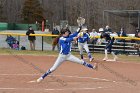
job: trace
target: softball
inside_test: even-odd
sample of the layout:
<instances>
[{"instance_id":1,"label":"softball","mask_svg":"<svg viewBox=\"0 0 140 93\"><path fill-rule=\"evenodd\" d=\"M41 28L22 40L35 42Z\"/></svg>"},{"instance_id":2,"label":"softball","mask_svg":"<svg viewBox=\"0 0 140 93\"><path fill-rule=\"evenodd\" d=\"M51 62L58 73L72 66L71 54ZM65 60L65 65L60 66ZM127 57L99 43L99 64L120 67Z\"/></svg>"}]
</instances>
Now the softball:
<instances>
[{"instance_id":1,"label":"softball","mask_svg":"<svg viewBox=\"0 0 140 93\"><path fill-rule=\"evenodd\" d=\"M83 32L80 32L80 37L83 37Z\"/></svg>"}]
</instances>

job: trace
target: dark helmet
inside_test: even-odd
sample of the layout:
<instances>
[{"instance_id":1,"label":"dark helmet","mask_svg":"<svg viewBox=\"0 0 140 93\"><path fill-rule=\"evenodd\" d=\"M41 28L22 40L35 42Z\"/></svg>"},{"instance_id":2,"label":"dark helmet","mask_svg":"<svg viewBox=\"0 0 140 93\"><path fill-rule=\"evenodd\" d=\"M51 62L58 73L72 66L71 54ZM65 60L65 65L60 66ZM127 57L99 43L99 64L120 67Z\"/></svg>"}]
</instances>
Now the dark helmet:
<instances>
[{"instance_id":1,"label":"dark helmet","mask_svg":"<svg viewBox=\"0 0 140 93\"><path fill-rule=\"evenodd\" d=\"M61 35L66 33L64 32L69 32L69 30L67 29L61 29L60 33Z\"/></svg>"},{"instance_id":2,"label":"dark helmet","mask_svg":"<svg viewBox=\"0 0 140 93\"><path fill-rule=\"evenodd\" d=\"M107 33L101 33L101 34L100 38L104 38L106 34Z\"/></svg>"},{"instance_id":3,"label":"dark helmet","mask_svg":"<svg viewBox=\"0 0 140 93\"><path fill-rule=\"evenodd\" d=\"M65 29L61 29L60 34L62 35L63 33L64 35L67 30Z\"/></svg>"}]
</instances>

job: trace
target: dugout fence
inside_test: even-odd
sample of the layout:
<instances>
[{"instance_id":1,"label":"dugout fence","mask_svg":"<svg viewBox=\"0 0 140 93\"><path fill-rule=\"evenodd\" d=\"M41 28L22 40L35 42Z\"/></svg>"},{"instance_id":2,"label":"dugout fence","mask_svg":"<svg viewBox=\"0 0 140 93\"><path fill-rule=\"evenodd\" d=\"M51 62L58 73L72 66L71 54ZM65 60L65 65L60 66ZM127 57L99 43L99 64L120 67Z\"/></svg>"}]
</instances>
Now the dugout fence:
<instances>
[{"instance_id":1,"label":"dugout fence","mask_svg":"<svg viewBox=\"0 0 140 93\"><path fill-rule=\"evenodd\" d=\"M124 54L129 55L130 54L137 55L138 54L139 56L140 52L139 48L136 48L133 46L137 44L137 41L140 41L140 38L130 37L115 37L116 41L113 43L112 50L119 54ZM104 53L104 49L105 47L107 42L104 42L100 44L95 44L94 41L91 45L90 41L88 44L90 51L96 53L94 52ZM77 44L73 43L72 50L75 51L79 51L78 46ZM123 40L120 42L118 42L118 40ZM96 37L94 38L98 38L100 37Z\"/></svg>"},{"instance_id":2,"label":"dugout fence","mask_svg":"<svg viewBox=\"0 0 140 93\"><path fill-rule=\"evenodd\" d=\"M0 32L0 39L1 37L0 41L1 43L0 48L9 48L9 47L6 41L7 36L11 35L12 36L17 40L19 41L19 49L18 49L19 51L21 47L24 46L27 48L28 51L30 49L28 37L25 33L27 32L25 31L20 31L23 33L19 33L7 32ZM43 52L44 48L46 50L50 50L51 48L51 44L47 44L45 41L46 38L52 38L53 36L57 36L55 35L47 34L40 31L35 31L36 35L35 33L36 39L36 50L42 50ZM51 42L51 39L49 39L49 42Z\"/></svg>"},{"instance_id":3,"label":"dugout fence","mask_svg":"<svg viewBox=\"0 0 140 93\"><path fill-rule=\"evenodd\" d=\"M116 51L118 51L124 54L137 54L139 51L132 46L137 43L133 43L130 41L140 41L140 38L132 37L115 37L117 40L122 39L123 39L123 42L115 42L113 46L113 50ZM20 46L19 48L25 44L23 43L28 43L28 38L26 34L24 33L14 33L4 32L0 32L0 35L2 39L3 37L3 41L7 42L5 41L8 34L9 35L16 37L16 38L19 42L19 46ZM58 36L57 35L47 34L41 33L43 34L36 33L38 34L30 34L30 36L36 36L38 39L39 44L40 48L40 50L42 50L43 52L44 48L48 47L49 46L44 47L44 39L45 37L49 38ZM101 44L90 44L89 42L88 46L89 44L89 50L90 48L91 52L101 52L103 53L105 45L106 42L105 42ZM78 47L77 45L73 43L72 48L73 51L78 51ZM51 44L49 48L48 50L51 50ZM98 35L97 37L93 37L95 38L99 38ZM4 45L3 42L2 45Z\"/></svg>"}]
</instances>

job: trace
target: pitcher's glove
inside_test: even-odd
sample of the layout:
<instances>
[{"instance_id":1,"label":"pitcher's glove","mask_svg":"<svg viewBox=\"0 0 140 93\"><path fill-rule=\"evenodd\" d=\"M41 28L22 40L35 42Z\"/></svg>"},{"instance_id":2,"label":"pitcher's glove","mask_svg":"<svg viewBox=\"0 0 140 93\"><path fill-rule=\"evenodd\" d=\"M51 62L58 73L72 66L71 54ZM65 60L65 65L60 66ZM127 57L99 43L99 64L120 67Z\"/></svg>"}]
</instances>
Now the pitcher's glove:
<instances>
[{"instance_id":1,"label":"pitcher's glove","mask_svg":"<svg viewBox=\"0 0 140 93\"><path fill-rule=\"evenodd\" d=\"M81 30L82 28L82 26L79 26L77 30L78 34Z\"/></svg>"}]
</instances>

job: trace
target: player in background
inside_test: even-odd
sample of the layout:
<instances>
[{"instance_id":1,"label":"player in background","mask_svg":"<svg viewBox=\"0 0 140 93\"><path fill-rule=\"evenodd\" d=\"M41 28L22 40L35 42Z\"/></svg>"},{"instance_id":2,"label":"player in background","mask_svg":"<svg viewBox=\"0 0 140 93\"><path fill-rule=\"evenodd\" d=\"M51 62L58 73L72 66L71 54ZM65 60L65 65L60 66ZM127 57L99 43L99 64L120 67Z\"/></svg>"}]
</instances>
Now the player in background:
<instances>
[{"instance_id":1,"label":"player in background","mask_svg":"<svg viewBox=\"0 0 140 93\"><path fill-rule=\"evenodd\" d=\"M89 40L90 42L90 37L88 33L87 32L88 29L85 27L84 26L81 30L81 31L78 35L79 39L78 37L78 46L80 53L81 59L83 60L84 59L83 56L83 47L85 49L88 55L88 57L90 61L91 62L92 62L94 58L92 56L89 50L88 46L87 42L88 43Z\"/></svg>"},{"instance_id":2,"label":"player in background","mask_svg":"<svg viewBox=\"0 0 140 93\"><path fill-rule=\"evenodd\" d=\"M112 46L115 39L113 36L112 39L108 33L104 33L102 32L100 37L101 39L104 38L105 39L107 43L105 47L105 56L103 60L106 61L116 61L117 57L118 58L114 52L112 52ZM108 58L108 52L112 54L114 58L113 60L109 59Z\"/></svg>"},{"instance_id":3,"label":"player in background","mask_svg":"<svg viewBox=\"0 0 140 93\"><path fill-rule=\"evenodd\" d=\"M60 39L59 40L60 51L58 57L55 62L53 66L45 73L39 78L38 77L37 82L40 82L41 81L47 76L58 68L64 61L68 61L80 64L92 69L96 69L97 67L97 63L94 63L94 65L92 65L82 60L81 60L70 53L71 49L71 43L73 40L77 40L78 37L77 36L80 30L80 28L78 28L77 32L76 32L73 34L69 34L69 31L65 29L62 29L60 33L61 35Z\"/></svg>"},{"instance_id":4,"label":"player in background","mask_svg":"<svg viewBox=\"0 0 140 93\"><path fill-rule=\"evenodd\" d=\"M34 36L30 36L30 34L35 34L34 30L33 30L32 26L29 26L29 28L27 32L26 31L26 35L28 35L28 39L30 43L30 46L31 50L35 50L35 43L36 37Z\"/></svg>"}]
</instances>

